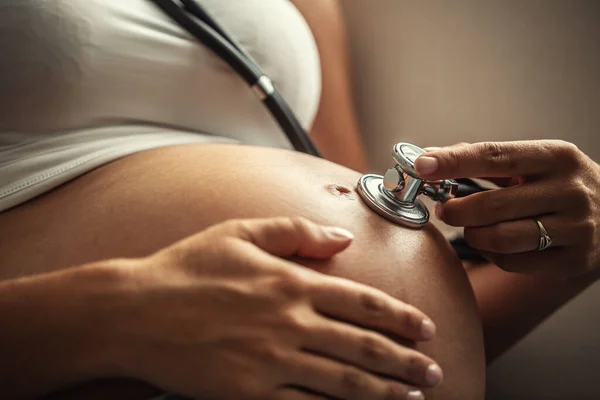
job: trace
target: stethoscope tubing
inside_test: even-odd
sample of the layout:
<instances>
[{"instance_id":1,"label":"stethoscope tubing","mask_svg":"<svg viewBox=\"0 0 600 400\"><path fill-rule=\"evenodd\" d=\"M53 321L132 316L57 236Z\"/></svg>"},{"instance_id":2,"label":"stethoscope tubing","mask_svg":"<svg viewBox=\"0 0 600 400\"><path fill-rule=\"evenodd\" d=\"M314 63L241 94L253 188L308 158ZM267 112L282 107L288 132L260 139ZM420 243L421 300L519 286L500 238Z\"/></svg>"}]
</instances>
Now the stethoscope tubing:
<instances>
[{"instance_id":1,"label":"stethoscope tubing","mask_svg":"<svg viewBox=\"0 0 600 400\"><path fill-rule=\"evenodd\" d=\"M216 22L202 6L191 0L180 0L181 6L173 0L151 0L158 6L175 22L214 52L232 68L252 88L256 87L267 76L253 60ZM263 92L261 99L285 134L292 145L297 151L315 156L320 157L318 150L284 99L274 86L267 92Z\"/></svg>"}]
</instances>

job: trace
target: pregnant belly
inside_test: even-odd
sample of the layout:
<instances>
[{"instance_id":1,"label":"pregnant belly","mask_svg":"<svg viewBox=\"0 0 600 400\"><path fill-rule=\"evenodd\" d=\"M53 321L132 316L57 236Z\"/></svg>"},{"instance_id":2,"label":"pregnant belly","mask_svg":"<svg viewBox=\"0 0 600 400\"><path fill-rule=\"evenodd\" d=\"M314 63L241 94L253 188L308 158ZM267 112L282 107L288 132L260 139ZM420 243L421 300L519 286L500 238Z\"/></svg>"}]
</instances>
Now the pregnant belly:
<instances>
[{"instance_id":1,"label":"pregnant belly","mask_svg":"<svg viewBox=\"0 0 600 400\"><path fill-rule=\"evenodd\" d=\"M433 226L412 230L393 225L369 210L354 191L359 173L332 163L289 151L234 145L189 145L153 150L130 156L98 169L38 199L0 215L0 253L6 256L0 274L0 279L57 269L105 258L142 256L211 225L230 218L240 218L301 215L319 223L344 227L356 234L355 242L348 250L318 268L325 273L344 277L374 286L421 309L433 318L439 328L436 339L417 347L439 362L445 373L444 384L426 394L427 399L481 400L484 396L485 369L481 328L474 296L463 268L444 238ZM317 265L309 261L302 261L309 267ZM114 392L110 398L119 398Z\"/></svg>"}]
</instances>

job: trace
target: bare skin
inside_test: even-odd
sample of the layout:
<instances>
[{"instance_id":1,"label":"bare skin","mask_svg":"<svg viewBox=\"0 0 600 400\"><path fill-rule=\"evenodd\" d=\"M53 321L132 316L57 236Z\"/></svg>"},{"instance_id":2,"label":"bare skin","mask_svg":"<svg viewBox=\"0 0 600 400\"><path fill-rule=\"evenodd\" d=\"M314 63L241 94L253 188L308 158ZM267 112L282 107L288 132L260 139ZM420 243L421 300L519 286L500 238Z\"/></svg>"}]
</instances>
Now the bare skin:
<instances>
[{"instance_id":1,"label":"bare skin","mask_svg":"<svg viewBox=\"0 0 600 400\"><path fill-rule=\"evenodd\" d=\"M489 361L501 354L561 306L597 281L600 276L600 236L597 227L600 223L600 166L570 142L552 140L510 142L461 143L442 149L432 149L426 156L418 159L416 164L422 175L432 179L469 176L487 176L503 188L449 201L436 207L438 218L451 225L464 227L465 240L494 264L470 269L469 273L482 315L486 340L486 354ZM543 223L553 241L551 248L536 252L539 243L539 230L536 219Z\"/></svg>"},{"instance_id":2,"label":"bare skin","mask_svg":"<svg viewBox=\"0 0 600 400\"><path fill-rule=\"evenodd\" d=\"M52 200L53 207L46 205L52 194L0 217L0 237L5 239L18 230L17 241L33 239L32 243L17 248L13 242L5 240L5 246L0 249L8 260L17 260L21 265L7 263L1 267L8 277L36 271L43 272L46 268L59 269L66 266L60 264L63 260L75 265L75 261L123 252L122 244L111 242L107 248L104 242L109 231L124 228L117 222L113 221L98 225L101 232L96 232L91 225L99 223L94 218L111 218L109 210L104 210L90 221L89 215L80 210L68 210L72 207L85 207L94 214L105 206L114 206L111 200L101 196L101 202L89 205L95 201L95 192L81 189L91 178L85 177L76 189L62 188L55 192L64 200L71 190L83 190L72 202L66 200L62 203L66 210ZM321 53L323 81L323 94L318 115L311 133L325 155L330 159L361 171L367 168L353 111L342 19L338 0L293 0L311 27ZM508 273L491 265L468 271L475 290L486 333L486 346L489 359L497 356L554 310L588 285L586 280L559 281ZM382 251L388 252L382 241L392 246L407 243L430 247L436 242L442 258L433 260L440 265L448 265L454 270L452 261L441 259L451 256L445 252L445 246L432 230L427 233L433 237L426 239L407 231L397 237L384 234L385 230L372 235L367 246L381 246ZM148 232L153 222L151 217L148 225L141 224L142 240L128 227L119 238L129 241L133 254L141 254L157 247L156 243L169 241L195 229L184 224L176 229L170 228L162 238L157 238ZM125 399L143 398L138 386L124 386L120 383L103 382L93 386L87 386L83 391L62 392L56 398L82 397L88 399L114 397L117 392ZM336 198L354 201L352 186L345 183L324 183L325 191ZM420 287L421 277L415 281L412 272L406 276L399 275L392 292L401 298L408 290L409 283L417 284L415 291ZM450 375L441 388L427 397L445 395L457 388L450 389L456 376ZM83 229L72 219L67 227L59 226L70 212L81 217L80 221L89 225ZM414 261L413 256L421 262L431 262L431 255L428 259L413 255L393 254L406 264ZM389 286L384 280L390 272L385 272L379 280L373 273L358 278ZM461 356L475 358L479 350L477 343L461 349L466 355ZM336 212L323 218L348 222L348 216ZM73 251L80 243L85 246L73 253L88 252L91 256L74 254L74 258L64 256L67 250ZM29 259L16 256L17 251L30 251L34 262L29 264ZM93 236L104 246L96 250L93 237L72 239L81 234ZM339 274L356 275L360 267L355 265ZM153 204L155 211L172 205L158 199L158 204ZM244 201L244 195L254 196L254 190L240 194L238 190L233 196L242 196L235 201ZM295 210L303 210L302 206L281 198ZM350 263L365 256L359 253L348 257ZM45 209L37 213L30 210L40 203ZM131 222L137 222L145 216L139 211ZM248 214L271 214L259 209ZM125 208L133 207L124 201L117 204ZM39 216L46 212L58 212L53 218L49 215ZM28 233L26 229L39 229L39 233ZM320 194L321 186L309 189ZM422 348L428 353L433 343ZM54 222L57 226L47 227L42 225ZM291 187L282 177L283 187ZM355 211L368 213L359 206ZM389 259L379 255L385 264ZM116 195L112 192L106 194L109 198ZM217 220L227 216L219 213ZM467 382L473 382L465 372ZM46 233L57 237L43 237ZM334 265L331 273L338 273ZM128 181L132 177L126 176L123 180ZM345 179L347 171L340 174ZM196 185L185 178L189 185ZM151 189L156 190L153 185L147 184ZM453 364L445 361L444 366ZM165 224L159 223L160 230ZM91 181L98 185L94 177ZM392 270L398 266L390 265Z\"/></svg>"},{"instance_id":3,"label":"bare skin","mask_svg":"<svg viewBox=\"0 0 600 400\"><path fill-rule=\"evenodd\" d=\"M403 229L389 223L371 212L357 197L353 190L359 174L329 162L287 151L228 145L203 145L166 148L137 154L100 168L42 197L0 215L0 253L4 254L2 280L118 257L144 257L178 240L216 223L233 218L285 216L304 216L320 224L339 226L354 232L355 240L351 247L326 263L304 262L328 274L342 277L373 286L423 311L437 324L437 335L433 341L417 345L416 349L434 359L445 371L444 382L438 387L425 393L427 399L483 399L485 374L482 333L475 300L464 270L443 237L431 226L419 231ZM127 388L117 387L118 391L110 395L115 398Z\"/></svg>"},{"instance_id":4,"label":"bare skin","mask_svg":"<svg viewBox=\"0 0 600 400\"><path fill-rule=\"evenodd\" d=\"M506 255L497 255L489 263L468 269L469 278L476 295L485 334L486 358L491 362L506 351L540 324L543 320L598 280L598 273L591 273L566 280L548 276L536 276L520 273L528 270L504 270L493 264L504 261ZM320 108L311 133L323 152L329 159L359 171L365 170L367 163L354 108L350 75L345 27L341 0L292 0L310 25L320 51L323 81L323 91ZM461 204L462 211L471 217L454 218L454 224L462 226L476 214L472 212L471 205L468 201ZM465 233L473 239L471 245L478 248L477 239L489 239L490 234L472 233L480 228L468 227ZM482 164L470 163L473 168L461 171L460 176L480 176ZM523 242L530 242L538 238L535 225L531 225L526 239L517 239ZM507 156L509 152L496 142L494 155ZM482 210L477 216L502 215L496 210ZM457 177L456 172L442 168L444 179ZM522 209L512 201L504 201L503 207L507 209ZM488 159L485 152L472 152L481 163ZM547 269L545 262L535 262L528 265L541 270ZM521 174L509 169L500 174L505 178ZM587 169L587 180L593 183L594 179L589 177L589 171L598 169L597 165ZM463 162L468 159L456 154L454 160ZM576 194L584 198L587 191L579 189ZM584 260L575 267L582 268L588 263ZM576 154L580 161L587 159L581 154ZM449 206L444 214L448 215L454 206ZM589 251L579 251L578 255L592 253ZM589 165L590 161L580 162L581 166ZM586 243L593 244L588 233ZM365 139L371 132L363 132ZM586 187L595 187L592 183ZM508 236L508 240L516 241ZM571 262L564 265L572 266Z\"/></svg>"},{"instance_id":5,"label":"bare skin","mask_svg":"<svg viewBox=\"0 0 600 400\"><path fill-rule=\"evenodd\" d=\"M358 234L357 240L348 253L332 262L308 265L325 269L327 273L370 283L397 297L413 300L437 311L434 318L445 320L443 333L429 345L416 347L452 369L441 387L427 393L427 398L482 398L484 372L481 360L481 338L469 288L454 256L443 239L430 227L421 232L399 230L374 215L357 200L353 190L358 174L323 162L306 166L301 158L290 164L289 153L252 149L251 166L260 159L262 177L255 171L238 173L236 168L220 167L222 160L241 155L227 150L216 151L221 155L206 155L214 148L190 148L168 149L142 154L96 171L50 194L0 216L0 238L14 237L14 241L3 241L0 251L9 255L3 268L6 278L58 269L108 257L145 255L209 225L235 216L304 215L323 221L338 221ZM338 1L314 2L299 0L294 2L306 18L313 31L322 57L323 93L320 110L311 133L327 158L362 171L367 169L351 102L342 18ZM114 398L133 399L152 394L154 390L133 385L105 381L57 394L54 398ZM233 175L243 182L243 189L228 187L229 192L219 189L219 194L232 200L228 212L205 202L207 189L226 186ZM167 179L154 183L149 175L141 181L135 172L126 172L134 164L147 159L160 175L169 170ZM182 161L197 173L190 177L188 170L172 169L182 154L188 154L189 163ZM285 166L274 182L271 161ZM445 300L421 290L427 284ZM293 169L296 176L291 187L287 175ZM209 174L221 170L213 185ZM469 332L452 333L460 325ZM190 187L202 187L201 191L190 194ZM272 196L282 190L290 187L284 195ZM311 179L312 185L300 185L307 179ZM349 205L339 208L340 201L347 201ZM452 317L443 310L454 309ZM16 226L24 228L14 236ZM198 166L196 156L205 161ZM242 163L238 167L247 169L249 165ZM29 253L26 259L16 255ZM419 255L422 248L431 249Z\"/></svg>"},{"instance_id":6,"label":"bare skin","mask_svg":"<svg viewBox=\"0 0 600 400\"><path fill-rule=\"evenodd\" d=\"M0 282L0 321L11 321L0 332L0 349L10 365L0 363L0 382L5 398L33 397L77 381L90 381L117 373L122 377L147 381L172 392L198 399L217 398L224 400L256 399L267 400L308 400L306 391L320 392L344 400L365 400L387 396L390 400L423 399L419 387L436 387L444 377L434 361L415 350L391 340L379 331L417 341L435 338L435 325L420 311L371 287L310 270L285 259L292 256L316 260L326 260L345 250L352 242L353 234L338 227L320 226L302 218L280 218L230 220L211 227L144 258L108 260L35 276Z\"/></svg>"}]
</instances>

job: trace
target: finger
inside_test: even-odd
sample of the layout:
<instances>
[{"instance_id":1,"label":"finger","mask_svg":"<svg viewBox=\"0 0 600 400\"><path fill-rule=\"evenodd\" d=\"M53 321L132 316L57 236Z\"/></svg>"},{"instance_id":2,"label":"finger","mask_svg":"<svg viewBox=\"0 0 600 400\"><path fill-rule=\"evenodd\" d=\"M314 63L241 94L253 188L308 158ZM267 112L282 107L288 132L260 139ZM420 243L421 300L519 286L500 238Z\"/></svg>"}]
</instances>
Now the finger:
<instances>
[{"instance_id":1,"label":"finger","mask_svg":"<svg viewBox=\"0 0 600 400\"><path fill-rule=\"evenodd\" d=\"M517 177L477 177L477 178L491 182L498 186L502 187L506 187L511 186L518 184L520 179ZM454 144L450 146L440 147L426 147L422 149L428 152L433 152L438 151L444 149L452 149L466 146L472 144L467 142L460 142Z\"/></svg>"},{"instance_id":2,"label":"finger","mask_svg":"<svg viewBox=\"0 0 600 400\"><path fill-rule=\"evenodd\" d=\"M453 199L436 207L436 216L448 225L469 227L490 225L502 222L557 212L566 208L571 204L571 196L562 193L561 185L557 185L551 182L538 182L529 184L477 193L461 198Z\"/></svg>"},{"instance_id":3,"label":"finger","mask_svg":"<svg viewBox=\"0 0 600 400\"><path fill-rule=\"evenodd\" d=\"M435 334L435 325L428 316L414 307L400 301L377 289L348 280L334 277L321 277L318 282L307 286L315 309L322 314L357 325L388 332L407 339L416 340L431 340Z\"/></svg>"},{"instance_id":4,"label":"finger","mask_svg":"<svg viewBox=\"0 0 600 400\"><path fill-rule=\"evenodd\" d=\"M323 321L315 326L307 343L302 347L306 350L346 362L362 369L400 379L410 384L420 387L433 387L440 384L443 377L441 368L430 358L410 348L403 346L380 334L339 322L323 319Z\"/></svg>"},{"instance_id":5,"label":"finger","mask_svg":"<svg viewBox=\"0 0 600 400\"><path fill-rule=\"evenodd\" d=\"M275 394L272 398L272 400L326 400L329 398L323 396L309 393L300 389L290 388L282 388L277 390Z\"/></svg>"},{"instance_id":6,"label":"finger","mask_svg":"<svg viewBox=\"0 0 600 400\"><path fill-rule=\"evenodd\" d=\"M235 220L224 224L221 228L228 234L249 241L261 249L271 254L282 257L286 257L295 255L303 257L321 259L328 258L346 249L352 242L353 236L350 232L342 228L321 226L303 218L297 217L291 218L281 217L280 218Z\"/></svg>"},{"instance_id":7,"label":"finger","mask_svg":"<svg viewBox=\"0 0 600 400\"><path fill-rule=\"evenodd\" d=\"M292 371L293 384L342 400L379 400L383 399L394 400L411 400L424 399L422 393L413 387L397 382L378 377L360 369L318 356L306 353L302 353L290 367Z\"/></svg>"},{"instance_id":8,"label":"finger","mask_svg":"<svg viewBox=\"0 0 600 400\"><path fill-rule=\"evenodd\" d=\"M553 141L518 141L514 142L486 142L451 148L447 148L434 152L430 152L418 158L415 163L418 174L425 179L432 180L450 178L477 177L483 176L492 177L509 177L523 175L533 175L542 174L555 169L557 157L561 154L569 152L566 148L571 148Z\"/></svg>"},{"instance_id":9,"label":"finger","mask_svg":"<svg viewBox=\"0 0 600 400\"><path fill-rule=\"evenodd\" d=\"M540 243L540 231L535 218L530 218L513 221L509 221L489 226L481 227L466 228L464 233L466 242L471 246L479 250L503 254L510 254L527 252L537 250ZM560 247L571 243L574 238L579 237L577 223L568 219L555 216L545 216L537 218L543 225L551 239L553 247Z\"/></svg>"}]
</instances>

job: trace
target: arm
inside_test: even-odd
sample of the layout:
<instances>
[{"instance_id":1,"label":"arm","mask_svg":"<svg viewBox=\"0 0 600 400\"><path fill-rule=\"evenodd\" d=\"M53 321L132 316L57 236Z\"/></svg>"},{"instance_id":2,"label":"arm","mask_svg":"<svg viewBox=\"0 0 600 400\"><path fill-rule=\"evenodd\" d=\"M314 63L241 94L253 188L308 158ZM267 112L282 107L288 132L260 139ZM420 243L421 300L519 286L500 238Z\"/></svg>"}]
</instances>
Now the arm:
<instances>
[{"instance_id":1,"label":"arm","mask_svg":"<svg viewBox=\"0 0 600 400\"><path fill-rule=\"evenodd\" d=\"M368 169L368 165L355 115L351 87L345 28L341 7L338 0L292 0L293 3L304 16L314 35L321 58L322 88L321 103L311 132L311 136L323 154L325 158L356 170L364 172Z\"/></svg>"},{"instance_id":2,"label":"arm","mask_svg":"<svg viewBox=\"0 0 600 400\"><path fill-rule=\"evenodd\" d=\"M472 269L470 275L483 319L489 360L495 358L564 304L597 280L600 273L600 195L600 166L573 145L566 142L548 140L544 141L529 141L467 144L431 151L416 161L417 170L427 179L473 176L511 179L513 183L509 186L452 200L437 206L436 215L443 221L452 226L463 226L467 243L481 252L493 265ZM540 248L540 222L552 240L550 248Z\"/></svg>"},{"instance_id":3,"label":"arm","mask_svg":"<svg viewBox=\"0 0 600 400\"><path fill-rule=\"evenodd\" d=\"M319 225L300 218L270 218L223 222L178 242L146 258L113 261L0 283L0 320L5 329L0 330L0 351L7 362L0 366L0 385L9 399L38 396L69 385L101 378L120 378L150 383L162 389L194 398L298 398L300 394L294 389L300 386L310 391L331 392L336 398L351 399L344 382L334 379L346 373L366 384L360 393L367 397L380 398L392 390L399 395L438 385L442 378L440 367L431 359L377 332L384 332L414 341L429 340L435 336L435 327L426 315L376 288L302 268L285 259L291 257L324 261L345 250L352 242L353 234L341 228ZM365 358L359 350L366 336L379 355Z\"/></svg>"},{"instance_id":4,"label":"arm","mask_svg":"<svg viewBox=\"0 0 600 400\"><path fill-rule=\"evenodd\" d=\"M550 315L593 283L590 278L580 278L568 280L559 280L506 272L492 264L482 267L468 269L469 278L475 292L484 328L487 361L491 362L531 331ZM292 0L310 25L320 50L323 80L323 92L319 111L311 135L328 159L359 170L365 170L367 165L353 108L346 45L345 28L339 1Z\"/></svg>"},{"instance_id":5,"label":"arm","mask_svg":"<svg viewBox=\"0 0 600 400\"><path fill-rule=\"evenodd\" d=\"M118 279L115 273L108 265L95 264L32 277L0 282L0 363L0 383L3 398L23 398L37 396L67 384L94 379L108 370L108 359L114 355L107 340L106 330L112 312L109 292L115 290Z\"/></svg>"},{"instance_id":6,"label":"arm","mask_svg":"<svg viewBox=\"0 0 600 400\"><path fill-rule=\"evenodd\" d=\"M592 284L594 280L587 277L565 280L560 280L506 272L492 264L481 267L468 269L469 278L475 292L484 328L487 360L491 362L535 328L549 316ZM361 143L352 103L346 45L345 29L339 1L291 0L304 15L312 30L321 54L323 81L322 102L311 134L327 158L347 166L363 171L367 165Z\"/></svg>"},{"instance_id":7,"label":"arm","mask_svg":"<svg viewBox=\"0 0 600 400\"><path fill-rule=\"evenodd\" d=\"M594 283L595 279L589 276L580 277L563 280L512 273L504 271L491 263L481 267L468 268L468 274L475 293L482 320L485 338L486 356L488 364L511 347L558 309Z\"/></svg>"}]
</instances>

